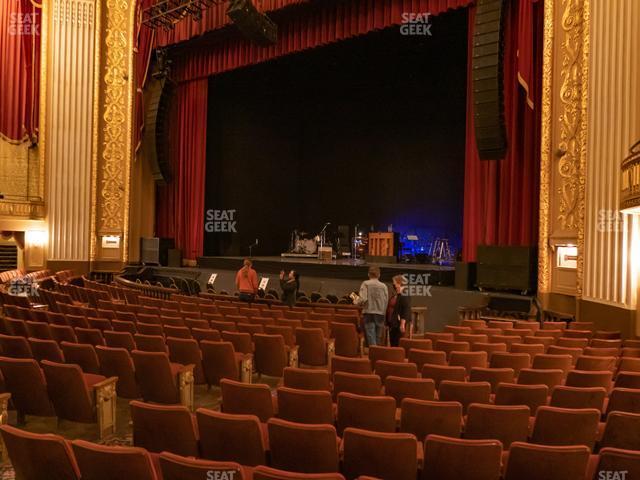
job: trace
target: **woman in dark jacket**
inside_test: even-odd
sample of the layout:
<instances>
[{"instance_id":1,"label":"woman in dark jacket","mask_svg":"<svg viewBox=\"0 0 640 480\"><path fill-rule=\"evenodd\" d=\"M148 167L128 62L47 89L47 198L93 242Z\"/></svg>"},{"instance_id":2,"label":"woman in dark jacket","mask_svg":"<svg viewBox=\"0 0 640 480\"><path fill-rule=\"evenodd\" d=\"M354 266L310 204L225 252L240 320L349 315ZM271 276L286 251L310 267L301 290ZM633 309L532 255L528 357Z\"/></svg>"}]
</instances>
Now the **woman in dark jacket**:
<instances>
[{"instance_id":1,"label":"woman in dark jacket","mask_svg":"<svg viewBox=\"0 0 640 480\"><path fill-rule=\"evenodd\" d=\"M291 306L295 305L297 298L297 293L300 284L299 280L299 276L297 272L293 270L291 270L285 279L285 272L283 271L280 272L280 284L282 291L282 301L291 307Z\"/></svg>"},{"instance_id":2,"label":"woman in dark jacket","mask_svg":"<svg viewBox=\"0 0 640 480\"><path fill-rule=\"evenodd\" d=\"M392 309L387 322L389 327L389 340L391 346L399 346L399 341L407 331L410 331L411 325L411 298L403 294L406 284L406 280L403 275L397 275L393 277L393 287L396 293L394 298L395 302L393 309Z\"/></svg>"}]
</instances>

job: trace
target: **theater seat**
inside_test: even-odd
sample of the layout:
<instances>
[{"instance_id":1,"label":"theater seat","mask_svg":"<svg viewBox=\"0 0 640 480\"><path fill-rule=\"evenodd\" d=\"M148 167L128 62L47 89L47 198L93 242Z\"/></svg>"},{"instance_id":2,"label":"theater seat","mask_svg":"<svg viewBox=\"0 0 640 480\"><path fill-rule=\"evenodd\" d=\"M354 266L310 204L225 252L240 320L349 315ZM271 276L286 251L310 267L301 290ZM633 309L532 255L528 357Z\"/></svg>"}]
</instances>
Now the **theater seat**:
<instances>
[{"instance_id":1,"label":"theater seat","mask_svg":"<svg viewBox=\"0 0 640 480\"><path fill-rule=\"evenodd\" d=\"M18 422L23 424L25 415L51 416L55 416L55 412L52 404L49 399L45 378L43 373L35 359L20 359L4 357L0 357L0 370L4 379L4 384L6 391L10 392L12 397L11 400L18 413Z\"/></svg>"},{"instance_id":2,"label":"theater seat","mask_svg":"<svg viewBox=\"0 0 640 480\"><path fill-rule=\"evenodd\" d=\"M257 415L261 422L265 422L275 415L275 397L273 397L267 384L248 384L235 381L228 379L224 379L220 381L222 393L222 400L221 409L224 413Z\"/></svg>"},{"instance_id":3,"label":"theater seat","mask_svg":"<svg viewBox=\"0 0 640 480\"><path fill-rule=\"evenodd\" d=\"M206 380L209 385L219 385L221 380L225 378L233 380L241 380L248 383L251 383L253 364L253 355L249 354L237 353L232 342L217 342L206 340L199 342L203 360L203 368Z\"/></svg>"},{"instance_id":4,"label":"theater seat","mask_svg":"<svg viewBox=\"0 0 640 480\"><path fill-rule=\"evenodd\" d=\"M405 398L401 404L401 412L400 431L413 434L422 442L428 434L434 434L452 437L460 437L463 421L462 406L459 402L427 401Z\"/></svg>"},{"instance_id":5,"label":"theater seat","mask_svg":"<svg viewBox=\"0 0 640 480\"><path fill-rule=\"evenodd\" d=\"M356 327L353 323L332 322L331 327L332 336L335 340L335 354L340 356L349 357L357 357L362 354L363 348L363 337L359 336Z\"/></svg>"},{"instance_id":6,"label":"theater seat","mask_svg":"<svg viewBox=\"0 0 640 480\"><path fill-rule=\"evenodd\" d=\"M98 423L99 432L101 436L115 431L116 412L115 407L117 377L107 378L101 375L83 373L78 365L57 363L44 360L42 366L46 380L48 394L58 418L85 423Z\"/></svg>"},{"instance_id":7,"label":"theater seat","mask_svg":"<svg viewBox=\"0 0 640 480\"><path fill-rule=\"evenodd\" d=\"M62 342L60 345L62 349L66 363L78 365L83 372L97 375L100 374L100 369L99 360L94 347L92 344Z\"/></svg>"},{"instance_id":8,"label":"theater seat","mask_svg":"<svg viewBox=\"0 0 640 480\"><path fill-rule=\"evenodd\" d=\"M359 374L343 372L335 372L334 376L333 391L333 396L335 400L341 392L346 392L361 395L375 396L381 394L382 384L380 377L374 374Z\"/></svg>"},{"instance_id":9,"label":"theater seat","mask_svg":"<svg viewBox=\"0 0 640 480\"><path fill-rule=\"evenodd\" d=\"M339 436L347 427L359 428L379 432L394 432L396 428L395 413L396 407L395 398L387 396L366 396L343 392L338 394L337 399L337 427Z\"/></svg>"},{"instance_id":10,"label":"theater seat","mask_svg":"<svg viewBox=\"0 0 640 480\"><path fill-rule=\"evenodd\" d=\"M167 337L166 342L169 352L169 357L172 362L183 365L194 364L193 376L194 374L194 383L197 385L206 384L206 380L203 369L201 351L198 342L191 338L177 338Z\"/></svg>"},{"instance_id":11,"label":"theater seat","mask_svg":"<svg viewBox=\"0 0 640 480\"><path fill-rule=\"evenodd\" d=\"M428 435L425 441L424 448L424 464L421 480L500 480L502 447L498 440L467 440L451 438L437 435Z\"/></svg>"},{"instance_id":12,"label":"theater seat","mask_svg":"<svg viewBox=\"0 0 640 480\"><path fill-rule=\"evenodd\" d=\"M63 437L52 434L37 434L21 430L8 425L0 425L0 432L7 451L17 479L26 480L41 480L45 479L80 480L80 471L68 442Z\"/></svg>"},{"instance_id":13,"label":"theater seat","mask_svg":"<svg viewBox=\"0 0 640 480\"><path fill-rule=\"evenodd\" d=\"M163 452L158 458L163 480L206 480L219 478L223 478L231 480L244 480L250 478L251 473L249 472L245 475L246 468L237 463L231 462L221 462L184 457L167 452Z\"/></svg>"},{"instance_id":14,"label":"theater seat","mask_svg":"<svg viewBox=\"0 0 640 480\"><path fill-rule=\"evenodd\" d=\"M283 382L285 387L307 390L316 390L331 391L331 381L329 373L327 370L319 370L290 367L286 367L284 370L284 375Z\"/></svg>"},{"instance_id":15,"label":"theater seat","mask_svg":"<svg viewBox=\"0 0 640 480\"><path fill-rule=\"evenodd\" d=\"M547 404L547 399L549 390L547 386L542 384L536 385L525 385L501 383L497 389L494 401L495 405L525 405L529 407L532 416L535 414L539 407Z\"/></svg>"},{"instance_id":16,"label":"theater seat","mask_svg":"<svg viewBox=\"0 0 640 480\"><path fill-rule=\"evenodd\" d=\"M266 464L266 452L269 448L266 428L262 427L258 417L254 415L229 414L201 408L196 411L196 416L200 438L201 457L209 460L237 462L243 465L252 466Z\"/></svg>"},{"instance_id":17,"label":"theater seat","mask_svg":"<svg viewBox=\"0 0 640 480\"><path fill-rule=\"evenodd\" d=\"M372 369L375 370L375 365L378 360L382 360L390 362L403 362L405 358L405 351L403 347L370 346L369 348L368 355L371 365Z\"/></svg>"},{"instance_id":18,"label":"theater seat","mask_svg":"<svg viewBox=\"0 0 640 480\"><path fill-rule=\"evenodd\" d=\"M389 376L393 376L407 378L417 378L418 376L417 366L413 363L404 362L394 362L383 360L377 360L374 369L375 373L380 376L384 385L385 379Z\"/></svg>"},{"instance_id":19,"label":"theater seat","mask_svg":"<svg viewBox=\"0 0 640 480\"><path fill-rule=\"evenodd\" d=\"M147 451L141 448L121 446L110 446L100 445L82 440L74 440L71 444L78 464L82 479L101 480L126 479L147 480L159 480L160 478L156 472L151 456Z\"/></svg>"},{"instance_id":20,"label":"theater seat","mask_svg":"<svg viewBox=\"0 0 640 480\"><path fill-rule=\"evenodd\" d=\"M589 448L585 446L550 446L530 444L521 442L515 442L511 446L503 480L584 480L590 453Z\"/></svg>"},{"instance_id":21,"label":"theater seat","mask_svg":"<svg viewBox=\"0 0 640 480\"><path fill-rule=\"evenodd\" d=\"M607 394L605 389L601 387L573 387L560 385L554 388L552 392L549 404L551 406L563 408L595 408L602 412Z\"/></svg>"},{"instance_id":22,"label":"theater seat","mask_svg":"<svg viewBox=\"0 0 640 480\"><path fill-rule=\"evenodd\" d=\"M473 403L479 403L486 404L490 403L491 385L487 382L466 382L450 381L446 380L441 382L438 391L438 398L442 401L455 401L460 402L463 406L463 412L466 414L469 405Z\"/></svg>"},{"instance_id":23,"label":"theater seat","mask_svg":"<svg viewBox=\"0 0 640 480\"><path fill-rule=\"evenodd\" d=\"M338 440L335 429L332 424L318 425L311 425L292 422L273 418L268 421L271 466L279 469L304 473L327 473L339 471L339 463Z\"/></svg>"},{"instance_id":24,"label":"theater seat","mask_svg":"<svg viewBox=\"0 0 640 480\"><path fill-rule=\"evenodd\" d=\"M131 354L135 368L136 382L145 401L166 404L176 404L181 403L191 409L193 402L193 365L171 364L167 354L160 352L149 352L134 350Z\"/></svg>"},{"instance_id":25,"label":"theater seat","mask_svg":"<svg viewBox=\"0 0 640 480\"><path fill-rule=\"evenodd\" d=\"M631 479L640 478L640 452L636 451L614 448L604 448L599 452L598 461L593 476L588 479L598 480L610 478L615 478L615 473L622 480L622 472L625 472L624 478Z\"/></svg>"},{"instance_id":26,"label":"theater seat","mask_svg":"<svg viewBox=\"0 0 640 480\"><path fill-rule=\"evenodd\" d=\"M471 404L468 409L467 419L465 425L464 439L495 439L500 441L505 449L508 449L513 442L520 441L526 442L528 437L530 410L527 406L502 406L479 404Z\"/></svg>"},{"instance_id":27,"label":"theater seat","mask_svg":"<svg viewBox=\"0 0 640 480\"><path fill-rule=\"evenodd\" d=\"M132 399L141 397L140 391L136 382L133 361L128 350L124 348L116 348L97 346L95 350L100 362L100 373L106 377L117 377L118 379L116 386L118 397Z\"/></svg>"},{"instance_id":28,"label":"theater seat","mask_svg":"<svg viewBox=\"0 0 640 480\"><path fill-rule=\"evenodd\" d=\"M611 392L607 408L607 413L614 411L633 413L640 414L640 389L614 388Z\"/></svg>"},{"instance_id":29,"label":"theater seat","mask_svg":"<svg viewBox=\"0 0 640 480\"><path fill-rule=\"evenodd\" d=\"M171 406L150 404L134 400L130 402L131 419L133 424L133 445L144 448L150 452L159 453L165 451L185 456L199 456L199 447L197 433L195 427L195 422L189 410L181 405Z\"/></svg>"},{"instance_id":30,"label":"theater seat","mask_svg":"<svg viewBox=\"0 0 640 480\"><path fill-rule=\"evenodd\" d=\"M405 480L415 480L418 466L418 444L414 435L405 433L382 433L353 428L348 428L344 431L343 442L344 458L343 469L345 476L350 479L365 475L382 479Z\"/></svg>"},{"instance_id":31,"label":"theater seat","mask_svg":"<svg viewBox=\"0 0 640 480\"><path fill-rule=\"evenodd\" d=\"M392 376L387 376L385 383L385 395L393 397L396 401L396 406L399 408L404 398L411 398L421 400L434 400L435 396L435 383L432 379L414 378L408 378Z\"/></svg>"},{"instance_id":32,"label":"theater seat","mask_svg":"<svg viewBox=\"0 0 640 480\"><path fill-rule=\"evenodd\" d=\"M278 418L293 422L304 424L333 424L335 420L334 410L334 406L331 393L327 391L315 391L294 389L286 387L279 387L277 390L278 412Z\"/></svg>"},{"instance_id":33,"label":"theater seat","mask_svg":"<svg viewBox=\"0 0 640 480\"><path fill-rule=\"evenodd\" d=\"M418 371L422 371L422 369L425 364L440 365L447 365L446 353L441 351L422 350L413 348L410 348L408 355L408 362L416 364Z\"/></svg>"},{"instance_id":34,"label":"theater seat","mask_svg":"<svg viewBox=\"0 0 640 480\"><path fill-rule=\"evenodd\" d=\"M443 380L463 382L466 380L466 369L461 366L436 365L426 364L422 368L422 378L427 378L432 379L435 383L436 388L438 388Z\"/></svg>"},{"instance_id":35,"label":"theater seat","mask_svg":"<svg viewBox=\"0 0 640 480\"><path fill-rule=\"evenodd\" d=\"M253 338L255 343L254 364L256 372L269 376L278 377L282 377L284 369L290 365L295 366L297 354L297 347L293 347L293 350L285 344L284 337L276 334L255 334Z\"/></svg>"},{"instance_id":36,"label":"theater seat","mask_svg":"<svg viewBox=\"0 0 640 480\"><path fill-rule=\"evenodd\" d=\"M17 336L0 334L0 350L5 357L18 358L34 358L28 342L26 338L22 336Z\"/></svg>"},{"instance_id":37,"label":"theater seat","mask_svg":"<svg viewBox=\"0 0 640 480\"><path fill-rule=\"evenodd\" d=\"M602 438L600 442L600 448L612 447L629 450L640 450L640 414L629 413L625 412L613 411L608 414Z\"/></svg>"},{"instance_id":38,"label":"theater seat","mask_svg":"<svg viewBox=\"0 0 640 480\"><path fill-rule=\"evenodd\" d=\"M28 338L29 345L34 357L37 361L48 360L60 363L64 363L64 358L63 353L58 344L53 340L50 339Z\"/></svg>"},{"instance_id":39,"label":"theater seat","mask_svg":"<svg viewBox=\"0 0 640 480\"><path fill-rule=\"evenodd\" d=\"M530 442L547 445L585 445L593 450L598 431L598 424L601 412L596 409L571 409L543 406L537 410Z\"/></svg>"},{"instance_id":40,"label":"theater seat","mask_svg":"<svg viewBox=\"0 0 640 480\"><path fill-rule=\"evenodd\" d=\"M330 371L332 376L337 372L343 372L357 374L373 374L373 369L369 360L365 358L351 358L339 356L334 356L332 359Z\"/></svg>"},{"instance_id":41,"label":"theater seat","mask_svg":"<svg viewBox=\"0 0 640 480\"><path fill-rule=\"evenodd\" d=\"M296 329L296 341L299 348L298 353L300 364L311 366L322 366L329 365L335 352L335 345L333 339L327 339L322 329L318 328L303 328Z\"/></svg>"},{"instance_id":42,"label":"theater seat","mask_svg":"<svg viewBox=\"0 0 640 480\"><path fill-rule=\"evenodd\" d=\"M253 472L253 480L345 480L344 476L338 473L331 473L309 474L294 472L290 472L264 466L257 466Z\"/></svg>"}]
</instances>

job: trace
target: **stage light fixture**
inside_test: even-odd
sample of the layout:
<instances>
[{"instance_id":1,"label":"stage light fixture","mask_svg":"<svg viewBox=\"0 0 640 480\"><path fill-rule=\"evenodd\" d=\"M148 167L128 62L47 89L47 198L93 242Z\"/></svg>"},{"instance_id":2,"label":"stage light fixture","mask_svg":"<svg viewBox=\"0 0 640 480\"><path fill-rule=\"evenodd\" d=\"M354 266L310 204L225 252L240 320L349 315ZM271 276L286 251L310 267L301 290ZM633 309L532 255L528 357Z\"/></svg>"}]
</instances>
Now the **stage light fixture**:
<instances>
[{"instance_id":1,"label":"stage light fixture","mask_svg":"<svg viewBox=\"0 0 640 480\"><path fill-rule=\"evenodd\" d=\"M177 23L189 16L196 21L200 21L202 18L203 11L214 5L224 2L221 0L159 0L142 11L142 20L143 24L151 28L156 28L161 27L167 30L173 29Z\"/></svg>"}]
</instances>

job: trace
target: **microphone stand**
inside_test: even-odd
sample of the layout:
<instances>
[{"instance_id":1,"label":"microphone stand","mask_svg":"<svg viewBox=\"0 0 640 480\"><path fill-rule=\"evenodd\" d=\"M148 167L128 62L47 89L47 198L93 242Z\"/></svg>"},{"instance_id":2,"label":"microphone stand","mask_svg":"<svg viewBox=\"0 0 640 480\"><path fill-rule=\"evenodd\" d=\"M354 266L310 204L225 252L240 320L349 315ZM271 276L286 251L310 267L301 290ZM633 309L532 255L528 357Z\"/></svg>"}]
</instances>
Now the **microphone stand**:
<instances>
[{"instance_id":1,"label":"microphone stand","mask_svg":"<svg viewBox=\"0 0 640 480\"><path fill-rule=\"evenodd\" d=\"M256 247L258 244L258 239L256 239L255 243L249 246L249 258L252 258L252 248Z\"/></svg>"}]
</instances>

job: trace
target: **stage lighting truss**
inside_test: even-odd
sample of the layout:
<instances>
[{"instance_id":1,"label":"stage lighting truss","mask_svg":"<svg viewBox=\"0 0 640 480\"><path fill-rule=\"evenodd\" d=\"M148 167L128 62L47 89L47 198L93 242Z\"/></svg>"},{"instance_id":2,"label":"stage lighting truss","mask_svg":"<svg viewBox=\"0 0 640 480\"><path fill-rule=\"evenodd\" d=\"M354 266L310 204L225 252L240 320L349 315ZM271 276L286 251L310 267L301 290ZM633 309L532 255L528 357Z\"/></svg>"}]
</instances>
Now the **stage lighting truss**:
<instances>
[{"instance_id":1,"label":"stage lighting truss","mask_svg":"<svg viewBox=\"0 0 640 480\"><path fill-rule=\"evenodd\" d=\"M167 30L173 29L177 23L189 16L194 20L200 21L202 18L203 11L214 5L225 3L223 0L158 0L155 4L144 9L142 13L142 23L151 28L156 28L161 27Z\"/></svg>"}]
</instances>

